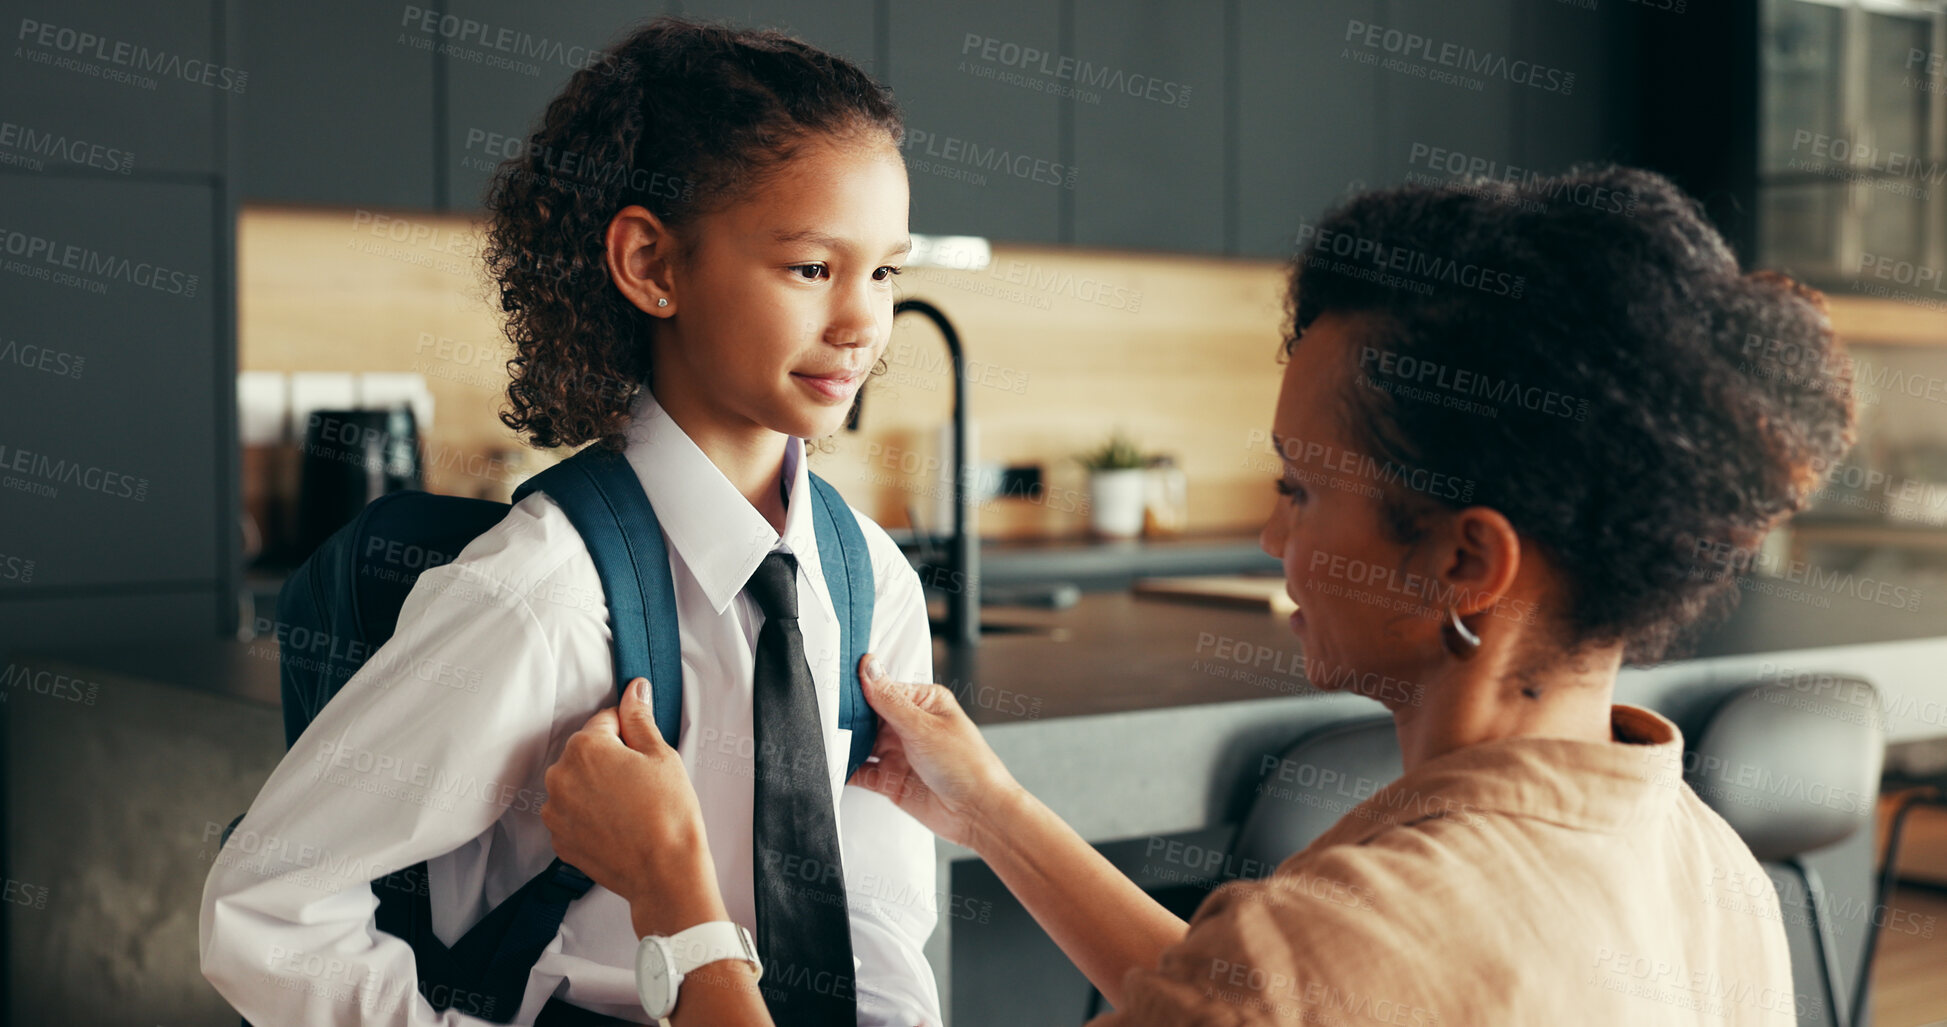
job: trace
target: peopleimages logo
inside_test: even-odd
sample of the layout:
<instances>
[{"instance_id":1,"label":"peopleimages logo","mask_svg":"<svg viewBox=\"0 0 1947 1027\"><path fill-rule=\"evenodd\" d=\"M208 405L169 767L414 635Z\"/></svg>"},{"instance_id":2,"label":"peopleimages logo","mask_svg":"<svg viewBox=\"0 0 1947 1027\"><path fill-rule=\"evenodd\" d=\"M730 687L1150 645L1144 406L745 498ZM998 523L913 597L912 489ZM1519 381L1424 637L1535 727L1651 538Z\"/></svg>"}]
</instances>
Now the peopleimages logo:
<instances>
[{"instance_id":1,"label":"peopleimages logo","mask_svg":"<svg viewBox=\"0 0 1947 1027\"><path fill-rule=\"evenodd\" d=\"M16 39L78 60L93 61L243 94L247 83L248 73L237 69L108 38L87 32L22 17ZM153 89L153 81L135 83Z\"/></svg>"},{"instance_id":2,"label":"peopleimages logo","mask_svg":"<svg viewBox=\"0 0 1947 1027\"><path fill-rule=\"evenodd\" d=\"M1803 585L1816 591L1847 596L1895 609L1918 612L1924 597L1923 589L1867 576L1855 576L1854 572L1828 569L1806 561L1788 559L1727 540L1691 537L1693 563L1689 576L1693 579L1721 580L1734 576L1747 591L1770 591L1747 583L1757 577L1774 578L1786 583Z\"/></svg>"},{"instance_id":3,"label":"peopleimages logo","mask_svg":"<svg viewBox=\"0 0 1947 1027\"><path fill-rule=\"evenodd\" d=\"M1487 266L1458 261L1453 258L1365 237L1353 232L1333 231L1308 222L1302 223L1294 241L1305 262L1323 261L1330 270L1376 280L1391 287L1405 287L1429 296L1436 284L1479 290L1487 294L1519 299L1525 288L1525 277ZM1344 263L1330 258L1345 258Z\"/></svg>"},{"instance_id":4,"label":"peopleimages logo","mask_svg":"<svg viewBox=\"0 0 1947 1027\"><path fill-rule=\"evenodd\" d=\"M199 282L199 276L145 261L137 261L39 235L0 227L0 254L17 259L8 262L8 269L32 277L47 278L52 268L84 278L112 280L187 298L195 297Z\"/></svg>"},{"instance_id":5,"label":"peopleimages logo","mask_svg":"<svg viewBox=\"0 0 1947 1027\"><path fill-rule=\"evenodd\" d=\"M1362 346L1358 365L1368 377L1375 372L1402 381L1433 386L1459 395L1483 398L1499 407L1513 407L1579 421L1586 421L1589 407L1588 401L1554 391L1481 372L1367 346Z\"/></svg>"},{"instance_id":6,"label":"peopleimages logo","mask_svg":"<svg viewBox=\"0 0 1947 1027\"><path fill-rule=\"evenodd\" d=\"M1599 211L1634 216L1637 202L1634 195L1587 182L1578 182L1541 171L1414 141L1409 147L1408 164L1446 173L1447 179L1410 175L1408 181L1423 181L1427 184L1449 184L1449 188L1468 191L1467 179L1482 179L1507 183L1516 187L1519 195L1505 202L1525 204L1537 212L1545 210L1547 202L1563 202ZM1483 198L1501 199L1485 191L1479 191Z\"/></svg>"},{"instance_id":7,"label":"peopleimages logo","mask_svg":"<svg viewBox=\"0 0 1947 1027\"><path fill-rule=\"evenodd\" d=\"M1391 55L1397 58L1494 78L1566 96L1571 94L1576 77L1574 73L1488 51L1353 19L1349 20L1344 39L1346 43Z\"/></svg>"},{"instance_id":8,"label":"peopleimages logo","mask_svg":"<svg viewBox=\"0 0 1947 1027\"><path fill-rule=\"evenodd\" d=\"M130 498L138 502L146 501L149 483L148 478L139 478L100 467L50 456L0 443L0 471L10 471L42 481L31 481L9 475L0 481L5 486L54 498L58 490L48 483L71 484L112 497Z\"/></svg>"},{"instance_id":9,"label":"peopleimages logo","mask_svg":"<svg viewBox=\"0 0 1947 1027\"><path fill-rule=\"evenodd\" d=\"M904 136L903 147L910 155L982 171L998 173L1032 182L1074 189L1076 167L952 136L947 136L921 129L909 129ZM927 172L927 160L917 160L918 170ZM985 184L984 177L974 184Z\"/></svg>"},{"instance_id":10,"label":"peopleimages logo","mask_svg":"<svg viewBox=\"0 0 1947 1027\"><path fill-rule=\"evenodd\" d=\"M975 33L967 33L963 41L962 56L1007 68L1110 92L1114 92L1175 107L1187 107L1193 90L1191 86L1154 76L1131 72ZM1059 93L1063 90L1042 90Z\"/></svg>"},{"instance_id":11,"label":"peopleimages logo","mask_svg":"<svg viewBox=\"0 0 1947 1027\"><path fill-rule=\"evenodd\" d=\"M23 584L32 582L35 560L0 552L0 581L17 581Z\"/></svg>"},{"instance_id":12,"label":"peopleimages logo","mask_svg":"<svg viewBox=\"0 0 1947 1027\"><path fill-rule=\"evenodd\" d=\"M483 158L462 157L462 165L492 171L499 160L524 158L528 164L520 170L524 179L543 178L592 187L607 187L621 181L630 190L643 196L686 202L691 194L691 183L665 172L634 167L624 162L589 153L554 147L519 134L506 134L478 128L468 128L463 148L485 154Z\"/></svg>"},{"instance_id":13,"label":"peopleimages logo","mask_svg":"<svg viewBox=\"0 0 1947 1027\"><path fill-rule=\"evenodd\" d=\"M0 147L19 154L0 154L0 163L21 164L35 170L44 170L43 160L95 168L126 175L133 170L133 154L125 150L41 130L9 121L0 121Z\"/></svg>"},{"instance_id":14,"label":"peopleimages logo","mask_svg":"<svg viewBox=\"0 0 1947 1027\"><path fill-rule=\"evenodd\" d=\"M537 36L530 32L484 22L414 5L405 5L399 27L429 37L436 37L455 47L469 45L495 51L510 58L521 58L578 69L599 69L603 74L614 75L622 66L615 56L598 49ZM449 49L442 51L465 59L479 61L477 56Z\"/></svg>"}]
</instances>

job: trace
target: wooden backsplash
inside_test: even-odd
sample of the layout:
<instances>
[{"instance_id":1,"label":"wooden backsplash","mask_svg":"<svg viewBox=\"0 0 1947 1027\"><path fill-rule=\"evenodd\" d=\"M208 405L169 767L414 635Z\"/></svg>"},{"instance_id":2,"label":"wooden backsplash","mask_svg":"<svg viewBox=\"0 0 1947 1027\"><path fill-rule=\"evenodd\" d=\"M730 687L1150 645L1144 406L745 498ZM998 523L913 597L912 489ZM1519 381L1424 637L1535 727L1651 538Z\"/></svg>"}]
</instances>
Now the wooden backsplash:
<instances>
[{"instance_id":1,"label":"wooden backsplash","mask_svg":"<svg viewBox=\"0 0 1947 1027\"><path fill-rule=\"evenodd\" d=\"M1187 475L1190 532L1255 532L1271 500L1272 457L1262 441L1276 396L1283 268L1276 263L1002 245L982 272L911 269L899 279L902 296L933 301L955 322L970 361L968 395L981 462L1043 465L1048 491L1043 501L993 498L979 512L981 532L990 537L1081 536L1087 532L1085 472L1070 458L1121 427L1147 451L1170 453ZM403 371L424 374L436 399L436 417L425 441L429 489L505 499L519 479L566 453L539 453L523 445L494 416L504 402L506 343L478 259L478 227L463 217L359 210L252 207L239 216L240 368L269 371ZM944 345L924 318L899 320L886 354L887 373L868 384L860 432L835 435L814 458L813 467L887 527L907 526L910 507L928 530L937 530L934 498L947 491L936 470L938 426L949 419L952 392Z\"/></svg>"}]
</instances>

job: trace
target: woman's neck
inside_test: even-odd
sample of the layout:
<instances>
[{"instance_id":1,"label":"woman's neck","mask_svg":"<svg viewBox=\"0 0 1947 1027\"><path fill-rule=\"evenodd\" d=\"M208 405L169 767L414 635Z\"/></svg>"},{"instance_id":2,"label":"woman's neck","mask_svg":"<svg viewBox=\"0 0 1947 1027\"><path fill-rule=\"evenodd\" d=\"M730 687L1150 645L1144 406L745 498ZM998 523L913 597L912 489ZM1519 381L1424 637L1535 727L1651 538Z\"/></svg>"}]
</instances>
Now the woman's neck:
<instances>
[{"instance_id":1,"label":"woman's neck","mask_svg":"<svg viewBox=\"0 0 1947 1027\"><path fill-rule=\"evenodd\" d=\"M676 390L668 397L655 393L658 404L778 533L783 534L786 518L782 481L783 460L788 436L752 422L737 426L685 390Z\"/></svg>"},{"instance_id":2,"label":"woman's neck","mask_svg":"<svg viewBox=\"0 0 1947 1027\"><path fill-rule=\"evenodd\" d=\"M1526 670L1517 659L1515 640L1504 635L1499 646L1490 640L1474 658L1464 663L1447 656L1441 666L1423 677L1422 704L1397 706L1393 712L1401 748L1403 769L1409 771L1426 762L1462 748L1517 737L1553 738L1597 742L1612 742L1611 713L1615 683L1622 659L1619 645L1541 670Z\"/></svg>"}]
</instances>

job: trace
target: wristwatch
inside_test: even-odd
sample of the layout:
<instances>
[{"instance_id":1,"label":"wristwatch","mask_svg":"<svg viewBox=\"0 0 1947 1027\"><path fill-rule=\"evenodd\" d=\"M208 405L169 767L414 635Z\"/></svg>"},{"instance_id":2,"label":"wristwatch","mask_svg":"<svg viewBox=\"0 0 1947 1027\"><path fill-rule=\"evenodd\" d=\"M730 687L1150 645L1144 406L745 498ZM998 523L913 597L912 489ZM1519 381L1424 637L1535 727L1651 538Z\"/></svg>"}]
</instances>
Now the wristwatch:
<instances>
[{"instance_id":1,"label":"wristwatch","mask_svg":"<svg viewBox=\"0 0 1947 1027\"><path fill-rule=\"evenodd\" d=\"M715 921L695 925L670 936L647 936L641 939L636 962L636 980L643 1009L659 1021L671 1015L677 1003L678 990L685 976L705 964L724 959L748 960L761 980L763 969L749 931L731 921Z\"/></svg>"}]
</instances>

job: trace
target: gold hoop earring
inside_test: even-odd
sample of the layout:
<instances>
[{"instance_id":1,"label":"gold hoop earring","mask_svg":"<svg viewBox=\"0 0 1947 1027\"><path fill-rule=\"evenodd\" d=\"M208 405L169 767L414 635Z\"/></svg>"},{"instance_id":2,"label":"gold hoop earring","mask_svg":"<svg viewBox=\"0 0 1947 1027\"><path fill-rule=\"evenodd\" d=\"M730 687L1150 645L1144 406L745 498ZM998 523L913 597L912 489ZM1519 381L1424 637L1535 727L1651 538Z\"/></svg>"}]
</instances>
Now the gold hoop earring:
<instances>
[{"instance_id":1,"label":"gold hoop earring","mask_svg":"<svg viewBox=\"0 0 1947 1027\"><path fill-rule=\"evenodd\" d=\"M1446 649L1458 659L1468 660L1477 654L1482 644L1481 638L1463 623L1455 607L1449 606L1449 618L1442 624L1442 639Z\"/></svg>"}]
</instances>

